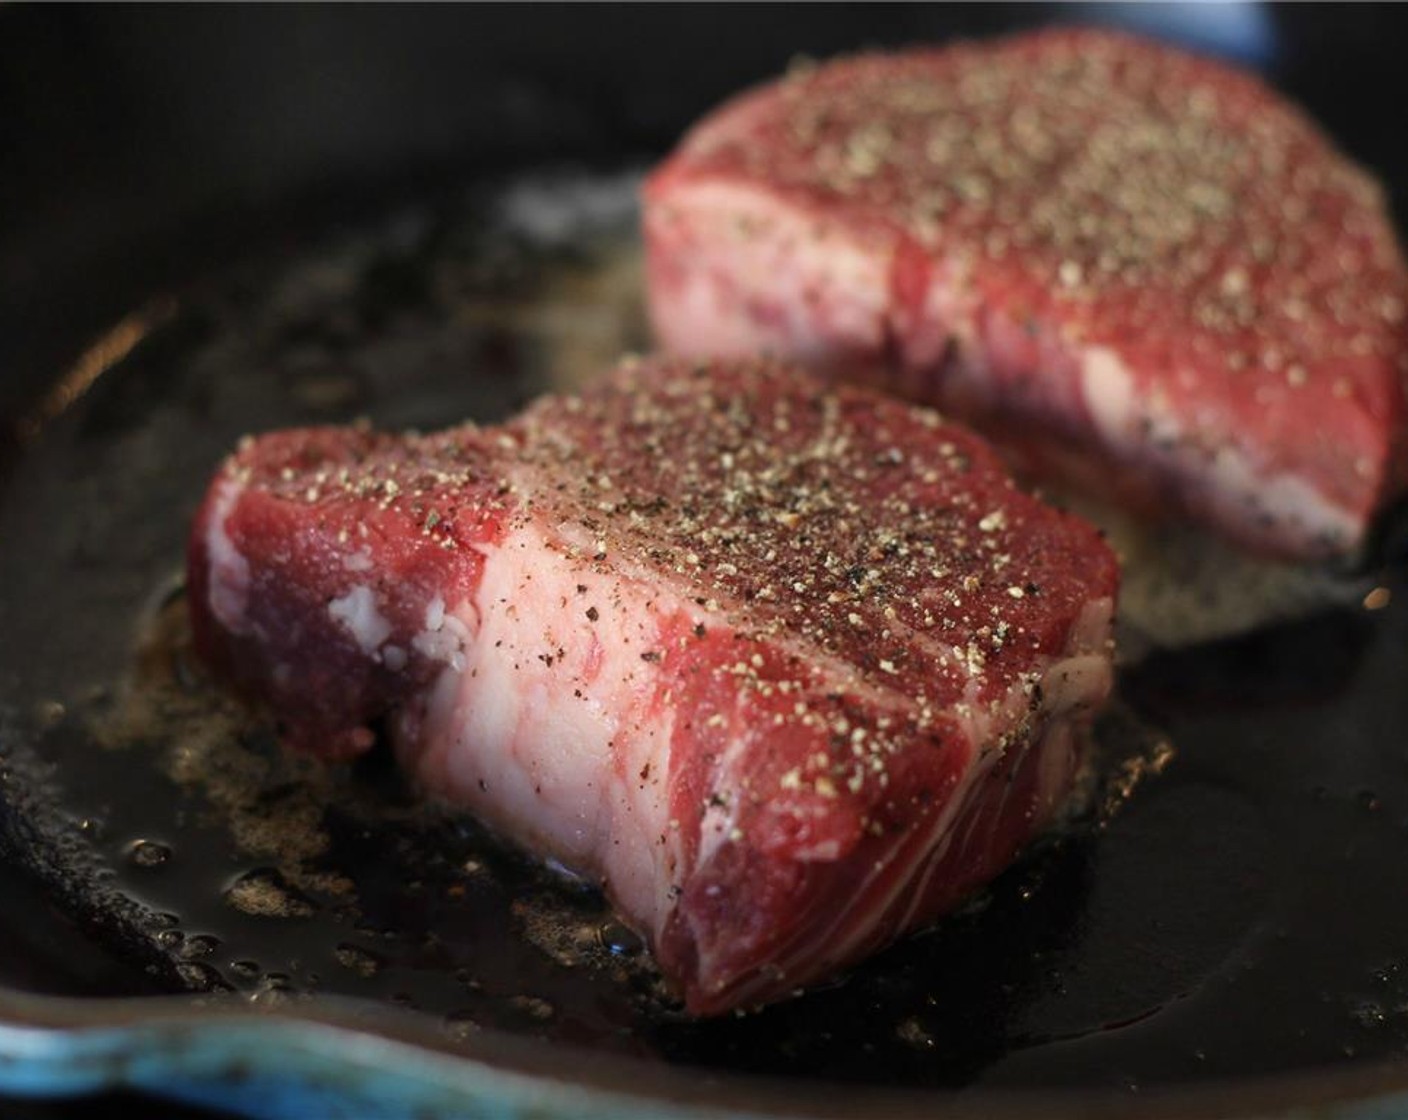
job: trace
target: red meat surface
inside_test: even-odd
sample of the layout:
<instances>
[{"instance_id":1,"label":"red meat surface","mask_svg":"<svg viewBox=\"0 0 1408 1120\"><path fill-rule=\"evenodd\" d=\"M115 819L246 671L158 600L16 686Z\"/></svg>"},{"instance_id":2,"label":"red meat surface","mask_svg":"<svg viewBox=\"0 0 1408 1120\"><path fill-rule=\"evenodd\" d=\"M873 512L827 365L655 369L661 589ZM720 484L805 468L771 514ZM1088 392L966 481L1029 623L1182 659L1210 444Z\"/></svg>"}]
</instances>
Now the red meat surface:
<instances>
[{"instance_id":1,"label":"red meat surface","mask_svg":"<svg viewBox=\"0 0 1408 1120\"><path fill-rule=\"evenodd\" d=\"M1308 118L1256 78L1212 61L1117 33L1063 29L990 42L846 58L797 72L732 100L700 122L646 182L644 225L654 330L665 347L690 356L773 352L941 406L987 430L1027 470L1066 477L1138 507L1197 519L1260 551L1310 559L1355 554L1379 509L1402 488L1408 275L1377 184L1340 154Z\"/></svg>"},{"instance_id":2,"label":"red meat surface","mask_svg":"<svg viewBox=\"0 0 1408 1120\"><path fill-rule=\"evenodd\" d=\"M371 748L379 720L404 766L427 793L472 811L504 835L601 883L625 919L648 936L660 967L699 1015L777 999L935 918L1004 867L1065 803L1083 759L1083 729L1108 692L1117 562L1092 527L1023 495L983 441L929 411L855 388L834 388L776 361L631 361L579 396L545 397L505 426L397 436L356 428L291 430L246 441L217 474L191 533L188 589L197 648L212 667L273 710L289 746L337 759Z\"/></svg>"}]
</instances>

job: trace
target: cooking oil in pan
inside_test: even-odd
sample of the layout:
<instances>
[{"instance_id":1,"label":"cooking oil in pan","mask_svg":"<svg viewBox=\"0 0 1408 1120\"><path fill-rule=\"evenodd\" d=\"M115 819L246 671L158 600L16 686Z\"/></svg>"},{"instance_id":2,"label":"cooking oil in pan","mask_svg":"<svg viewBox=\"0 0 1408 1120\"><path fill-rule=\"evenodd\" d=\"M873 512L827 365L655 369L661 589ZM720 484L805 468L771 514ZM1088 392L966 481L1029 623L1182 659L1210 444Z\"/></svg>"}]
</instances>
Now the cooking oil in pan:
<instances>
[{"instance_id":1,"label":"cooking oil in pan","mask_svg":"<svg viewBox=\"0 0 1408 1120\"><path fill-rule=\"evenodd\" d=\"M264 723L214 687L189 655L177 570L188 519L217 461L245 431L366 416L385 428L499 419L539 391L581 379L645 343L630 173L538 175L401 211L359 230L332 233L308 252L249 258L179 297L170 315L30 446L0 496L0 612L9 658L0 668L0 833L68 905L169 986L266 1003L344 994L419 1009L462 1042L489 1028L710 1067L896 1084L1148 1084L1398 1053L1408 1045L1408 971L1400 967L1408 926L1400 879L1408 850L1403 594L1349 593L1290 595L1300 622L1268 630L1256 610L1232 626L1244 637L1186 648L1225 631L1160 590L1162 618L1203 620L1149 644L1121 675L1121 701L1098 727L1098 772L1083 811L958 913L832 984L754 1015L695 1024L678 1015L637 936L614 919L600 895L504 848L467 818L418 801L383 752L341 768L283 754Z\"/></svg>"}]
</instances>

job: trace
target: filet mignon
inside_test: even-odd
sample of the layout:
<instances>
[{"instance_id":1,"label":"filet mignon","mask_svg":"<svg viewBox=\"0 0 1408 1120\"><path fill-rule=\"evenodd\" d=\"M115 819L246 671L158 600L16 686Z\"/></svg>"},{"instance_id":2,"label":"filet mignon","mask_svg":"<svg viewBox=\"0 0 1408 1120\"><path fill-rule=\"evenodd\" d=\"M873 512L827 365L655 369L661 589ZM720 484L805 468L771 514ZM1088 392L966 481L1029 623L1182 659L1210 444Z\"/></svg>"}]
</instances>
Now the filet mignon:
<instances>
[{"instance_id":1,"label":"filet mignon","mask_svg":"<svg viewBox=\"0 0 1408 1120\"><path fill-rule=\"evenodd\" d=\"M369 749L381 718L402 763L428 793L471 810L507 836L601 882L624 917L648 936L660 967L700 1015L779 998L937 916L1002 868L1065 802L1082 761L1082 729L1110 687L1109 632L1118 576L1114 558L1092 527L1023 495L983 441L926 410L855 388L829 388L794 367L767 361L692 362L660 359L629 363L578 396L546 397L500 428L465 426L430 436L381 434L360 428L292 430L247 441L217 474L192 531L188 588L197 648L212 666L273 709L290 746L335 758Z\"/></svg>"},{"instance_id":2,"label":"filet mignon","mask_svg":"<svg viewBox=\"0 0 1408 1120\"><path fill-rule=\"evenodd\" d=\"M700 122L646 182L644 223L651 313L660 342L688 356L770 351L937 404L988 431L1029 471L1064 476L1142 509L1191 516L1262 552L1309 559L1355 555L1375 514L1402 485L1408 275L1377 184L1340 154L1307 117L1254 77L1158 44L1104 31L1059 30L982 43L847 58L800 71L734 99Z\"/></svg>"}]
</instances>

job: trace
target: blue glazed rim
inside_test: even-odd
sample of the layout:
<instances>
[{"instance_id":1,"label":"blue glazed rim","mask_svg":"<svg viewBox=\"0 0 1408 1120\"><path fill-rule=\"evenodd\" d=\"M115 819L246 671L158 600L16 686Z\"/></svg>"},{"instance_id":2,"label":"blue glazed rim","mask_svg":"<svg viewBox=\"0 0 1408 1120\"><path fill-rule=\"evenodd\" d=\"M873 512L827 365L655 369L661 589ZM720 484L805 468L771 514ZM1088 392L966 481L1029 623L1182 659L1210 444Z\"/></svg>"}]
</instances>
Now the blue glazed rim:
<instances>
[{"instance_id":1,"label":"blue glazed rim","mask_svg":"<svg viewBox=\"0 0 1408 1120\"><path fill-rule=\"evenodd\" d=\"M1408 1064L1392 1062L1138 1093L984 1090L955 1094L932 1094L813 1082L789 1082L649 1063L488 1031L452 1044L424 1016L339 998L292 998L268 1007L220 998L62 999L0 989L0 1093L34 1097L70 1097L115 1088L134 1089L265 1118L414 1116L426 1120L473 1117L483 1120L583 1120L721 1117L742 1120L769 1117L949 1117L1072 1118L1333 1117L1337 1120L1385 1120L1408 1116Z\"/></svg>"}]
</instances>

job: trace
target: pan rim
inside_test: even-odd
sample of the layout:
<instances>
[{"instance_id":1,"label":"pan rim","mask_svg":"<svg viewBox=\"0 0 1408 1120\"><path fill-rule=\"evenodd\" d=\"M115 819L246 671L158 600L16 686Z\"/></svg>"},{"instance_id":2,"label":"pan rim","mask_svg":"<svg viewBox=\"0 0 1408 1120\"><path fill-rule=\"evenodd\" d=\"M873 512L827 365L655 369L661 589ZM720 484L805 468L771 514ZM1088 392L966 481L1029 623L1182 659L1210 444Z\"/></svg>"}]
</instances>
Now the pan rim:
<instances>
[{"instance_id":1,"label":"pan rim","mask_svg":"<svg viewBox=\"0 0 1408 1120\"><path fill-rule=\"evenodd\" d=\"M420 1078L426 1093L446 1090L469 1097L489 1095L505 1106L569 1102L574 1112L619 1115L622 1108L654 1116L699 1114L790 1118L927 1117L1093 1118L1137 1116L1150 1120L1295 1115L1351 1114L1370 1106L1376 1115L1394 1115L1394 1102L1408 1109L1408 1061L1388 1059L1341 1067L1323 1065L1274 1074L1127 1090L971 1087L949 1090L888 1089L863 1084L780 1077L648 1061L486 1028L459 1044L437 1033L428 1017L352 997L326 995L268 1005L237 997L174 995L105 998L49 996L0 987L0 1088L16 1091L16 1080L6 1072L39 1056L72 1074L92 1060L91 1043L99 1038L111 1051L93 1079L51 1083L41 1092L60 1096L122 1086L161 1092L150 1076L152 1044L168 1046L180 1073L183 1044L221 1043L243 1059L239 1076L360 1068L389 1073L408 1070ZM141 1068L123 1059L140 1052L147 1056ZM194 1071L218 1079L220 1071L202 1065Z\"/></svg>"}]
</instances>

